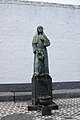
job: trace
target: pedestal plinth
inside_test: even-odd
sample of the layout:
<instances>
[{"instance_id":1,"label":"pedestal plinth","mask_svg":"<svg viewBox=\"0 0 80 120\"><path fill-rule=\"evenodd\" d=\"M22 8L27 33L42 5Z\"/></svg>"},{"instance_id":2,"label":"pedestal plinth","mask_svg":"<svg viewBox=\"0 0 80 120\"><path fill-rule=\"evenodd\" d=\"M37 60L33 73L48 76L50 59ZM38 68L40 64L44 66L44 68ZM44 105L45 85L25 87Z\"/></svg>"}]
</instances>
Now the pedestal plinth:
<instances>
[{"instance_id":1,"label":"pedestal plinth","mask_svg":"<svg viewBox=\"0 0 80 120\"><path fill-rule=\"evenodd\" d=\"M40 74L42 75L33 76L32 81L32 105L39 105L40 104L39 101L39 97L44 96L51 96L51 102L52 100L52 79L49 75L45 74Z\"/></svg>"},{"instance_id":2,"label":"pedestal plinth","mask_svg":"<svg viewBox=\"0 0 80 120\"><path fill-rule=\"evenodd\" d=\"M42 75L33 76L32 81L32 104L29 104L28 107L28 111L37 110L42 110L42 115L46 115L47 113L47 116L49 111L49 114L51 114L51 110L56 110L54 109L58 110L58 105L52 101L52 78L51 79L50 75L44 74L40 74ZM49 99L50 97L51 99Z\"/></svg>"}]
</instances>

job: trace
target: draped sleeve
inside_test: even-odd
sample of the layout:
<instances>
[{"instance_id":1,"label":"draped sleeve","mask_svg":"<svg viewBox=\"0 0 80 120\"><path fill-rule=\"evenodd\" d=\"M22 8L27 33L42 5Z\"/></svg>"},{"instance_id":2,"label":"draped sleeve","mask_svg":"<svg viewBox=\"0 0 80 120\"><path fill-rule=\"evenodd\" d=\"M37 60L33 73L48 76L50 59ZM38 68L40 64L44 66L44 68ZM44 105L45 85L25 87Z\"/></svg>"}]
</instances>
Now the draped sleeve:
<instances>
[{"instance_id":1,"label":"draped sleeve","mask_svg":"<svg viewBox=\"0 0 80 120\"><path fill-rule=\"evenodd\" d=\"M32 45L34 54L35 53L37 48L37 39L35 35L33 38Z\"/></svg>"}]
</instances>

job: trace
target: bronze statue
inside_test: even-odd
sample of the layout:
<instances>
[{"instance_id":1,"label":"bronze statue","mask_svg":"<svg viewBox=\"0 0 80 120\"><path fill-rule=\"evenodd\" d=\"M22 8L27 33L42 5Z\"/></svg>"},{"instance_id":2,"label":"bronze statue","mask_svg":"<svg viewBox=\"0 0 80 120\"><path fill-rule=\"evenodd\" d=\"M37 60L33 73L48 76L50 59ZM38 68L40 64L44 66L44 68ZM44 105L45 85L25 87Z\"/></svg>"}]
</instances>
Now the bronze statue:
<instances>
[{"instance_id":1,"label":"bronze statue","mask_svg":"<svg viewBox=\"0 0 80 120\"><path fill-rule=\"evenodd\" d=\"M52 100L52 79L50 75L49 76L48 60L47 47L50 46L50 42L48 38L46 36L43 31L43 27L42 26L38 26L37 28L37 32L35 36L33 38L32 44L34 55L34 73L32 77L32 105L29 105L28 108L29 112L31 110L42 110L42 114L43 116L46 115L51 115L51 110L58 109L58 105L54 102Z\"/></svg>"},{"instance_id":2,"label":"bronze statue","mask_svg":"<svg viewBox=\"0 0 80 120\"><path fill-rule=\"evenodd\" d=\"M42 26L38 26L37 28L37 32L35 36L33 38L32 44L34 55L34 75L37 76L35 75L45 74L49 74L48 62L48 58L47 49L46 47L50 46L50 42L48 38L46 36L43 31L43 27Z\"/></svg>"}]
</instances>

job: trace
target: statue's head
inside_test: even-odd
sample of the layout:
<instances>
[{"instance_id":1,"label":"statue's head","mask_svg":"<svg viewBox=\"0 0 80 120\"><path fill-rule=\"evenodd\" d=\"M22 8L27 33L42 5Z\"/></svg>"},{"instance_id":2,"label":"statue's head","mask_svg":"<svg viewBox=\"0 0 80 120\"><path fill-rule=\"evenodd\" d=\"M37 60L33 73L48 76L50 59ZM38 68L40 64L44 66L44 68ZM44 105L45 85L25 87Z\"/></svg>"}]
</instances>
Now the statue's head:
<instances>
[{"instance_id":1,"label":"statue's head","mask_svg":"<svg viewBox=\"0 0 80 120\"><path fill-rule=\"evenodd\" d=\"M43 27L42 26L38 26L37 29L38 34L40 34L41 33L42 35L43 31Z\"/></svg>"}]
</instances>

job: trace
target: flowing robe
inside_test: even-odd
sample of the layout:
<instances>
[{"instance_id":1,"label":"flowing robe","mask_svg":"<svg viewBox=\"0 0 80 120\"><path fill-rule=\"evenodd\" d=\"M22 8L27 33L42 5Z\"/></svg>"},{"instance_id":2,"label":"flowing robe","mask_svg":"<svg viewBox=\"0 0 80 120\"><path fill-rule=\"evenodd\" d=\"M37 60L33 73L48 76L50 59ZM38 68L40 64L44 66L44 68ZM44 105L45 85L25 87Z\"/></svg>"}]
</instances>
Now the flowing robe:
<instances>
[{"instance_id":1,"label":"flowing robe","mask_svg":"<svg viewBox=\"0 0 80 120\"><path fill-rule=\"evenodd\" d=\"M34 55L34 74L38 75L41 74L45 74L43 73L48 74L49 74L48 61L48 57L47 50L46 46L47 48L50 44L50 41L49 40L44 33L40 35L38 35L38 32L33 38L32 44Z\"/></svg>"}]
</instances>

